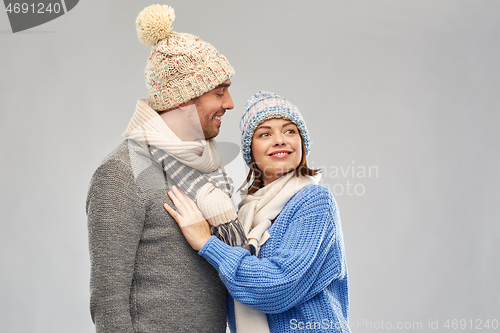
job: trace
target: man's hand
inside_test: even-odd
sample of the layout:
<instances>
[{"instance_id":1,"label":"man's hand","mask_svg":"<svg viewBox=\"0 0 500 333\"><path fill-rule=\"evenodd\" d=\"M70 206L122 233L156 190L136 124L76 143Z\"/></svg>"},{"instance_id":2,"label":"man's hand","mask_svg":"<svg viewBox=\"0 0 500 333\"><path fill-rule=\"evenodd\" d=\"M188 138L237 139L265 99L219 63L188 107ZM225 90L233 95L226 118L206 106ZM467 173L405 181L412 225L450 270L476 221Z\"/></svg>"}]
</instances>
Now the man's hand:
<instances>
[{"instance_id":1,"label":"man's hand","mask_svg":"<svg viewBox=\"0 0 500 333\"><path fill-rule=\"evenodd\" d=\"M177 212L165 202L164 207L167 211L176 221L181 229L182 232L188 242L196 251L200 251L203 246L210 237L211 235L209 225L198 208L195 202L184 193L174 186L173 186L171 191L167 192L178 211Z\"/></svg>"}]
</instances>

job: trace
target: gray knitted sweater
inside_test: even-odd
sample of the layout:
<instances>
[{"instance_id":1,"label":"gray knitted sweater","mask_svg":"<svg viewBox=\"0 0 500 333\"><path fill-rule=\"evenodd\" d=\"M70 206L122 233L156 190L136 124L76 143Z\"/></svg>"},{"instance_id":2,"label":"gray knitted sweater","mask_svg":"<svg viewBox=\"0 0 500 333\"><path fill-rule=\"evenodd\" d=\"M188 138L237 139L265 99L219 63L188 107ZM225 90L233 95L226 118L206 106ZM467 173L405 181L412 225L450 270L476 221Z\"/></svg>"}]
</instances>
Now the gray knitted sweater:
<instances>
[{"instance_id":1,"label":"gray knitted sweater","mask_svg":"<svg viewBox=\"0 0 500 333\"><path fill-rule=\"evenodd\" d=\"M150 153L130 140L126 140L105 159L95 172L91 181L86 206L88 219L89 243L91 261L90 302L91 315L98 333L176 332L225 332L225 304L226 290L215 269L189 246L176 223L162 207L165 202L172 204L167 195L167 186L163 172L159 164L152 160Z\"/></svg>"}]
</instances>

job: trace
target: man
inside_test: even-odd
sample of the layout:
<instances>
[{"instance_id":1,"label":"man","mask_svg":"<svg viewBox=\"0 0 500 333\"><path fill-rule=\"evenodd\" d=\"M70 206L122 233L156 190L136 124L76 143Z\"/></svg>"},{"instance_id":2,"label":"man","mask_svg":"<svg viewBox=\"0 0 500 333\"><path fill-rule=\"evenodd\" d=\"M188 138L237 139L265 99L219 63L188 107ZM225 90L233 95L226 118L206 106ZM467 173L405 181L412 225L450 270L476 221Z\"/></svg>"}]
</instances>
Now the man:
<instances>
[{"instance_id":1,"label":"man","mask_svg":"<svg viewBox=\"0 0 500 333\"><path fill-rule=\"evenodd\" d=\"M163 207L164 203L172 204L167 194L171 184L177 184L195 199L207 220L212 220L212 232L233 245L244 243L230 199L230 180L223 170L220 154L213 138L218 135L224 113L234 107L228 88L234 72L224 56L209 44L192 35L170 31L174 17L172 8L165 6L155 5L146 8L138 17L136 22L139 39L145 44L153 46L145 73L149 94L147 100L139 100L134 114L124 134L128 138L108 156L97 169L92 178L87 199L87 209L91 263L91 314L98 333L117 332L121 333L144 332L226 332L225 309L226 290L212 266L189 247L176 223Z\"/></svg>"}]
</instances>

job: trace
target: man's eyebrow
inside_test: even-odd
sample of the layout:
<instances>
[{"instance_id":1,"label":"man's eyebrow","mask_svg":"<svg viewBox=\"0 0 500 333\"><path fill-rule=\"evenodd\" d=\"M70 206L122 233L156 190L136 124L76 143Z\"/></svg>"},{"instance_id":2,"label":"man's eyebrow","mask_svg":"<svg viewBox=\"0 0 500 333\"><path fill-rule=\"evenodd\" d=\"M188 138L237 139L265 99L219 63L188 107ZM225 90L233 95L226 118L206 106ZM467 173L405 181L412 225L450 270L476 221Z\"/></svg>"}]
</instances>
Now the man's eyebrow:
<instances>
[{"instance_id":1,"label":"man's eyebrow","mask_svg":"<svg viewBox=\"0 0 500 333\"><path fill-rule=\"evenodd\" d=\"M215 88L214 89L229 87L231 84L232 83L222 83Z\"/></svg>"}]
</instances>

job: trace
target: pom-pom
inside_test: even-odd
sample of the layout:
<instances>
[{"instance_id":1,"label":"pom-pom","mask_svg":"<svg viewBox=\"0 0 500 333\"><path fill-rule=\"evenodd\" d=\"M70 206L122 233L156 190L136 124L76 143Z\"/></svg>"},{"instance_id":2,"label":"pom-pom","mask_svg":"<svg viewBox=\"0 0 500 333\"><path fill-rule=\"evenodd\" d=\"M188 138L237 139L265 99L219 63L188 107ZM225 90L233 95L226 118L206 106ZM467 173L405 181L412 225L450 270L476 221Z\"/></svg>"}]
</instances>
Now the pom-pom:
<instances>
[{"instance_id":1,"label":"pom-pom","mask_svg":"<svg viewBox=\"0 0 500 333\"><path fill-rule=\"evenodd\" d=\"M136 28L139 40L146 45L156 45L159 41L168 37L172 29L172 24L175 18L174 9L166 5L152 5L145 8L138 16L136 20Z\"/></svg>"}]
</instances>

